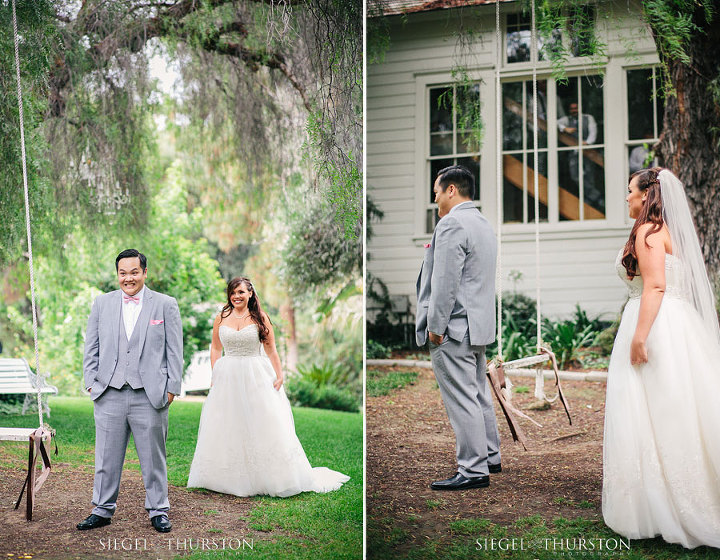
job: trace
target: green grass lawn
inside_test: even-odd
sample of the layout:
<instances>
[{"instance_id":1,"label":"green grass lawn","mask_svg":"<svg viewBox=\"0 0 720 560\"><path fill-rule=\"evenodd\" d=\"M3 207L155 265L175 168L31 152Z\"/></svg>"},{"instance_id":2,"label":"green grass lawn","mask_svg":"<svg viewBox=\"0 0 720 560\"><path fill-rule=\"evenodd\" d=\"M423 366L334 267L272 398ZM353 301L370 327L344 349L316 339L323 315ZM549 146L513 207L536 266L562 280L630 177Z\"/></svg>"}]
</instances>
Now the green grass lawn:
<instances>
[{"instance_id":1,"label":"green grass lawn","mask_svg":"<svg viewBox=\"0 0 720 560\"><path fill-rule=\"evenodd\" d=\"M255 539L253 548L242 551L211 551L184 557L195 559L235 558L242 554L259 559L295 558L300 559L357 559L362 557L362 498L363 482L362 459L362 418L360 414L295 407L293 411L297 434L312 465L329 467L349 475L351 479L340 490L326 494L305 493L289 498L258 497L253 499L256 503L249 516L250 529L257 530L272 526L287 535L267 540ZM89 398L56 397L50 399L51 416L45 420L56 431L60 455L52 461L78 466L94 465L94 426L92 404ZM186 485L197 436L197 431L202 404L178 400L171 405L167 446L168 477L170 484L182 487ZM27 459L27 446L0 441L0 466L7 468L23 468ZM0 424L6 427L36 427L38 417L35 413L23 416L15 415L0 416ZM135 449L131 442L127 451L125 468L139 470Z\"/></svg>"}]
</instances>

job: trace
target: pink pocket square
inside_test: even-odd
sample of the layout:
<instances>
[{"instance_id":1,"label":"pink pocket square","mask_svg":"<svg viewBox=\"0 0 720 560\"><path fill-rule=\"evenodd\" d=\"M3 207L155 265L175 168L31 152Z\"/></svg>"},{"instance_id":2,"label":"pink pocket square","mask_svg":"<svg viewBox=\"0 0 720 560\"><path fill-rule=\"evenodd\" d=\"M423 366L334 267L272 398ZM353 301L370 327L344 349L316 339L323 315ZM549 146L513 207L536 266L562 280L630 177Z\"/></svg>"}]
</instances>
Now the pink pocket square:
<instances>
[{"instance_id":1,"label":"pink pocket square","mask_svg":"<svg viewBox=\"0 0 720 560\"><path fill-rule=\"evenodd\" d=\"M159 325L164 323L164 320L159 319L155 319L150 321L150 325Z\"/></svg>"}]
</instances>

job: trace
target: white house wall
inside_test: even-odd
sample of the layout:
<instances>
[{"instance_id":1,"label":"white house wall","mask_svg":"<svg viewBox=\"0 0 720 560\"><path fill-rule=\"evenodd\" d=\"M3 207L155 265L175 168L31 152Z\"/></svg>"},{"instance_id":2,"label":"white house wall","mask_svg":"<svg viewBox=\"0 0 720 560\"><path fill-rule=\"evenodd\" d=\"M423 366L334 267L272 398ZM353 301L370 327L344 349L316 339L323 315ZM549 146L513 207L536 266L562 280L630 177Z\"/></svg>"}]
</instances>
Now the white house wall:
<instances>
[{"instance_id":1,"label":"white house wall","mask_svg":"<svg viewBox=\"0 0 720 560\"><path fill-rule=\"evenodd\" d=\"M372 224L373 236L368 245L368 270L386 283L392 295L407 295L414 305L416 278L430 234L421 231L422 218L418 209L426 203L418 197L428 194L424 176L424 100L419 98L427 84L449 80L456 48L457 9L408 16L404 24L399 17L391 18L391 44L383 63L368 66L367 105L367 183L369 195L384 213L384 218ZM604 35L608 45L605 91L606 151L607 168L607 219L600 222L543 224L541 235L541 303L544 314L555 316L569 315L577 304L591 313L605 313L609 317L619 312L626 296L626 290L616 274L614 264L618 250L624 245L630 228L624 201L626 180L624 147L625 129L625 105L625 67L656 61L654 46L637 16L616 17L627 10L627 2L615 4L615 17ZM481 156L481 208L492 224L496 224L495 169L495 100L494 71L495 57L494 6L486 6L472 11L485 15L479 28L484 29L467 70L483 79L481 99L486 130ZM534 297L536 272L533 225L503 225L502 270L505 290L517 289ZM511 271L519 271L523 278L515 285L507 279ZM628 46L634 51L630 58L626 54ZM600 30L608 24L601 19Z\"/></svg>"}]
</instances>

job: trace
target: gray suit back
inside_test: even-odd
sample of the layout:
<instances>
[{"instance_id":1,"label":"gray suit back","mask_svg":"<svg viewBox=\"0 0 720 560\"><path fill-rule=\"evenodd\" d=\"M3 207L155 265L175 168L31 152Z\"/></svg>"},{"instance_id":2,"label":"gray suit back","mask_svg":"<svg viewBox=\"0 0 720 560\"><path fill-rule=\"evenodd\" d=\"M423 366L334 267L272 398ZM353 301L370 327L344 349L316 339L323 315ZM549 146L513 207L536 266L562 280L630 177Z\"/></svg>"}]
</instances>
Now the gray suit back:
<instances>
[{"instance_id":1,"label":"gray suit back","mask_svg":"<svg viewBox=\"0 0 720 560\"><path fill-rule=\"evenodd\" d=\"M425 345L428 330L435 333L446 335L453 340L462 341L467 332L472 346L484 346L494 342L496 335L495 283L497 247L495 235L489 222L469 200L458 205L437 223L430 245L426 250L422 267L417 282L416 341L419 346Z\"/></svg>"}]
</instances>

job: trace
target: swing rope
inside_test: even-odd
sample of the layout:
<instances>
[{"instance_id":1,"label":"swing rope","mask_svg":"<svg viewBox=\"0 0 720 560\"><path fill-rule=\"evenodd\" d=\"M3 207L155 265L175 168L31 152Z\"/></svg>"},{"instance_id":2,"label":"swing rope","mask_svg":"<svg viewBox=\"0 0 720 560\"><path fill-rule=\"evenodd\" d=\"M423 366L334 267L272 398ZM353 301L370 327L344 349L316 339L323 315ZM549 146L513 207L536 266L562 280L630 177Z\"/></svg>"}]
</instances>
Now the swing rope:
<instances>
[{"instance_id":1,"label":"swing rope","mask_svg":"<svg viewBox=\"0 0 720 560\"><path fill-rule=\"evenodd\" d=\"M20 72L19 53L19 38L16 13L16 1L12 0L12 17L14 37L14 50L18 100L20 128L22 169L26 226L29 261L31 296L31 303L34 344L37 399L39 423L39 427L43 428L43 415L41 397L41 389L43 385L43 379L40 372L36 300L33 255L32 247L30 213L26 156L24 126L24 115Z\"/></svg>"},{"instance_id":2,"label":"swing rope","mask_svg":"<svg viewBox=\"0 0 720 560\"><path fill-rule=\"evenodd\" d=\"M525 447L524 436L513 418L513 413L529 418L511 406L511 385L506 387L506 383L503 366L536 366L536 378L535 397L551 404L559 398L571 423L569 407L561 389L557 362L552 351L543 345L541 326L542 322L540 276L540 228L539 157L538 134L539 125L537 63L539 59L538 48L535 0L531 0L531 43L532 79L533 147L533 198L535 245L536 291L536 329L537 355L503 363L503 328L502 253L503 197L503 155L502 112L504 105L504 99L502 95L501 72L503 49L500 18L500 0L495 1L496 49L495 84L497 105L496 114L496 149L497 153L496 172L497 246L496 273L497 321L498 328L497 341L497 358L490 367L489 373L494 391L509 422L514 439L520 441ZM540 366L547 361L551 362L555 375L557 394L551 399L546 396L543 389L544 374ZM527 180L527 172L523 170L523 185Z\"/></svg>"}]
</instances>

